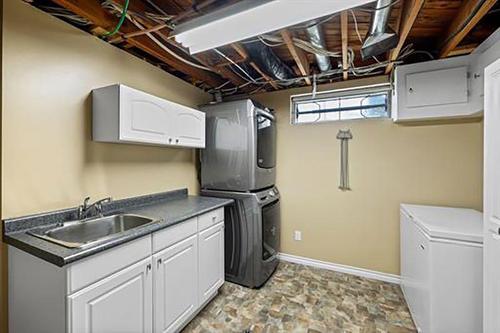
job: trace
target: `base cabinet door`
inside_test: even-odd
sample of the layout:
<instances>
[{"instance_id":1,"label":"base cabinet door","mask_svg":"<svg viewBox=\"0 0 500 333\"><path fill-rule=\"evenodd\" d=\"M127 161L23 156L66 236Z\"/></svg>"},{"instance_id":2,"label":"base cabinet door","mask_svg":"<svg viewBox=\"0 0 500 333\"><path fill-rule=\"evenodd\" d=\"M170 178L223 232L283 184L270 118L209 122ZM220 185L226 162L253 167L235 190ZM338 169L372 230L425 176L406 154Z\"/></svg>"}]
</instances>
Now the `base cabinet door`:
<instances>
[{"instance_id":1,"label":"base cabinet door","mask_svg":"<svg viewBox=\"0 0 500 333\"><path fill-rule=\"evenodd\" d=\"M224 282L224 223L222 222L199 233L199 296L200 304L205 303L218 289Z\"/></svg>"},{"instance_id":2,"label":"base cabinet door","mask_svg":"<svg viewBox=\"0 0 500 333\"><path fill-rule=\"evenodd\" d=\"M186 322L198 308L198 246L197 235L194 235L182 241L169 247L153 256L154 276L154 332L158 333L169 332L177 332Z\"/></svg>"},{"instance_id":3,"label":"base cabinet door","mask_svg":"<svg viewBox=\"0 0 500 333\"><path fill-rule=\"evenodd\" d=\"M152 280L151 259L148 258L100 281L68 297L69 332L74 333L145 333L152 332Z\"/></svg>"}]
</instances>

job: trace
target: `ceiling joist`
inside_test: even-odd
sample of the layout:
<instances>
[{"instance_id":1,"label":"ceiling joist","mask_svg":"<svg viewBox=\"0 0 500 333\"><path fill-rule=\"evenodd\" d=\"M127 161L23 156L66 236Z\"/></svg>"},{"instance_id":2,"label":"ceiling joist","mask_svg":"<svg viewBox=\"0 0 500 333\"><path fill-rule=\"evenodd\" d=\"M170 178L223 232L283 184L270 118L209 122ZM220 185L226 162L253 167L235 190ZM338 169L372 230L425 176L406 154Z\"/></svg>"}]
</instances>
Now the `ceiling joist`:
<instances>
[{"instance_id":1,"label":"ceiling joist","mask_svg":"<svg viewBox=\"0 0 500 333\"><path fill-rule=\"evenodd\" d=\"M290 33L287 29L283 29L280 33L282 37L284 42L298 67L300 74L305 77L305 81L307 85L311 85L311 81L309 77L310 71L309 62L305 53L300 49L296 47L293 41L293 38Z\"/></svg>"},{"instance_id":2,"label":"ceiling joist","mask_svg":"<svg viewBox=\"0 0 500 333\"><path fill-rule=\"evenodd\" d=\"M387 65L385 73L388 74L391 72L394 66L394 61L396 61L403 47L417 17L425 1L426 0L407 0L403 2L403 6L401 14L399 32L399 41L396 47L391 51L389 55L389 59L390 63Z\"/></svg>"},{"instance_id":3,"label":"ceiling joist","mask_svg":"<svg viewBox=\"0 0 500 333\"><path fill-rule=\"evenodd\" d=\"M342 59L343 79L346 80L348 79L348 67L349 69L348 62L348 13L347 11L343 11L342 13L341 11L340 22L341 37Z\"/></svg>"},{"instance_id":4,"label":"ceiling joist","mask_svg":"<svg viewBox=\"0 0 500 333\"><path fill-rule=\"evenodd\" d=\"M173 68L191 76L193 79L204 82L210 86L217 87L225 82L217 75L209 71L193 67L177 59L156 44L146 36L138 36L128 40L128 43L164 62ZM118 18L105 11L97 1L73 0L52 0L57 4L78 15L87 19L97 26L101 27L109 31L117 25ZM136 32L138 29L128 22L124 22L120 31L124 33L129 33Z\"/></svg>"},{"instance_id":5,"label":"ceiling joist","mask_svg":"<svg viewBox=\"0 0 500 333\"><path fill-rule=\"evenodd\" d=\"M459 44L464 38L474 27L479 21L493 6L498 0L469 0L463 2L458 12L449 27L441 44L443 45L440 51L440 59L451 55L450 54Z\"/></svg>"},{"instance_id":6,"label":"ceiling joist","mask_svg":"<svg viewBox=\"0 0 500 333\"><path fill-rule=\"evenodd\" d=\"M214 49L192 55L170 35L173 22L186 21L195 16L203 15L244 0L203 0L207 5L202 12L193 12L192 0L159 1L135 0L130 2L128 13L132 19L125 20L118 33L104 39L137 57L146 59L184 80L210 91L218 87L223 95L238 93L254 93L258 91L285 88L271 74L264 71L259 62L253 59L241 42L220 49L228 51L224 57ZM414 43L418 49L445 57L468 54L499 26L498 0L452 0L446 1L400 0L390 15L389 24L399 35L398 45L387 53L386 73L390 73L408 44ZM341 55L342 74L332 75L330 80L351 79L350 71L352 66L369 68L374 62L360 59L358 37L366 34L373 16L373 4L340 12L338 16L321 21L327 48ZM102 36L116 27L125 0L112 0L117 6L102 6L103 0L30 0L31 4L49 13L56 14L44 5L50 1L91 22L84 26L69 17L63 19L81 29L98 36ZM270 45L278 58L292 67L297 77L305 78L285 87L294 87L312 83L311 75L315 61L314 50L306 50L298 46L296 38L309 41L306 29L316 21L310 21L290 28L282 28L278 33L280 38ZM349 26L349 10L356 12L356 28ZM423 57L411 57L403 60L422 61ZM247 78L246 69L250 70L248 75L256 76ZM355 56L351 63L351 49Z\"/></svg>"}]
</instances>

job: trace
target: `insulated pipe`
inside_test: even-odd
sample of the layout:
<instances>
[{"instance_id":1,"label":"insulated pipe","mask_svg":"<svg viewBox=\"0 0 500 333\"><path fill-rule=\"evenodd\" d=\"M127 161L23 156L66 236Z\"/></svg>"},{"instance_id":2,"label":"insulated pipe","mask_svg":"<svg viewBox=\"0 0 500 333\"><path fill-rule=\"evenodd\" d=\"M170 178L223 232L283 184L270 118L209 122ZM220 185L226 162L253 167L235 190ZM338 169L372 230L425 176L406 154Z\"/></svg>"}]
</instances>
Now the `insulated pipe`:
<instances>
[{"instance_id":1,"label":"insulated pipe","mask_svg":"<svg viewBox=\"0 0 500 333\"><path fill-rule=\"evenodd\" d=\"M366 38L361 49L361 53L363 60L383 53L395 47L399 40L397 34L391 29L387 25L392 5L393 0L378 0L376 6L372 19L369 33Z\"/></svg>"},{"instance_id":2,"label":"insulated pipe","mask_svg":"<svg viewBox=\"0 0 500 333\"><path fill-rule=\"evenodd\" d=\"M295 78L295 74L288 65L283 62L273 51L270 47L265 45L261 41L256 41L245 45L246 50L247 50L251 60L255 62L264 72L273 78L279 80L289 80Z\"/></svg>"},{"instance_id":3,"label":"insulated pipe","mask_svg":"<svg viewBox=\"0 0 500 333\"><path fill-rule=\"evenodd\" d=\"M306 29L308 35L311 43L317 48L326 49L325 39L320 26L317 24ZM319 69L323 72L331 70L331 63L329 57L322 55L316 53L315 55L316 59Z\"/></svg>"}]
</instances>

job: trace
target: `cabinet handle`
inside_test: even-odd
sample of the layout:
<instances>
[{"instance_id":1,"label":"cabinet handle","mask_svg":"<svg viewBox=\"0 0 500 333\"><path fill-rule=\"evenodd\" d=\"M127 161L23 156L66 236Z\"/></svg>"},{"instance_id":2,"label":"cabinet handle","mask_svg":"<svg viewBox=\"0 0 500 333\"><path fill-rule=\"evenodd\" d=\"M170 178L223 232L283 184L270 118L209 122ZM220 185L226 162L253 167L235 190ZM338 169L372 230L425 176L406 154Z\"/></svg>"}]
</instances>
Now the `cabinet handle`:
<instances>
[{"instance_id":1,"label":"cabinet handle","mask_svg":"<svg viewBox=\"0 0 500 333\"><path fill-rule=\"evenodd\" d=\"M421 244L420 243L420 248L423 250L425 250L425 247Z\"/></svg>"},{"instance_id":2,"label":"cabinet handle","mask_svg":"<svg viewBox=\"0 0 500 333\"><path fill-rule=\"evenodd\" d=\"M179 143L179 139L176 139L176 143Z\"/></svg>"},{"instance_id":3,"label":"cabinet handle","mask_svg":"<svg viewBox=\"0 0 500 333\"><path fill-rule=\"evenodd\" d=\"M151 271L152 266L150 265L152 264L147 264L146 269L146 274L150 271Z\"/></svg>"},{"instance_id":4,"label":"cabinet handle","mask_svg":"<svg viewBox=\"0 0 500 333\"><path fill-rule=\"evenodd\" d=\"M212 222L215 223L216 221L216 216L213 216L212 218Z\"/></svg>"},{"instance_id":5,"label":"cabinet handle","mask_svg":"<svg viewBox=\"0 0 500 333\"><path fill-rule=\"evenodd\" d=\"M157 260L157 267L159 267L161 265L162 261L162 259L161 258Z\"/></svg>"}]
</instances>

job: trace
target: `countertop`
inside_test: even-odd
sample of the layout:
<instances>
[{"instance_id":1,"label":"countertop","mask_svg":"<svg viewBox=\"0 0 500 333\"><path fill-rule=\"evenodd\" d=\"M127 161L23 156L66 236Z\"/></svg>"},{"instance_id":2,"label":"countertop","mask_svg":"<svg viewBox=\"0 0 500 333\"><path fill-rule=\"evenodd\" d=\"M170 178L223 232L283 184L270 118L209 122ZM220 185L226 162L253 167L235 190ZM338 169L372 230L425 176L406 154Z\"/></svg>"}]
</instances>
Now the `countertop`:
<instances>
[{"instance_id":1,"label":"countertop","mask_svg":"<svg viewBox=\"0 0 500 333\"><path fill-rule=\"evenodd\" d=\"M82 248L69 248L35 237L25 232L33 228L54 224L75 219L76 208L4 220L4 242L61 267L87 257L162 229L170 227L196 216L232 203L233 199L227 199L197 196L188 196L186 189L173 191L115 201L104 206L104 215L110 215L116 212L143 215L159 221L120 233L118 236L96 245Z\"/></svg>"}]
</instances>

